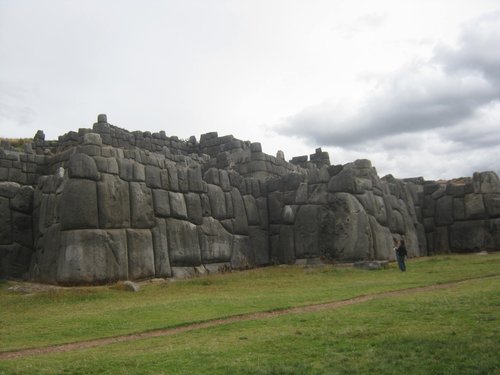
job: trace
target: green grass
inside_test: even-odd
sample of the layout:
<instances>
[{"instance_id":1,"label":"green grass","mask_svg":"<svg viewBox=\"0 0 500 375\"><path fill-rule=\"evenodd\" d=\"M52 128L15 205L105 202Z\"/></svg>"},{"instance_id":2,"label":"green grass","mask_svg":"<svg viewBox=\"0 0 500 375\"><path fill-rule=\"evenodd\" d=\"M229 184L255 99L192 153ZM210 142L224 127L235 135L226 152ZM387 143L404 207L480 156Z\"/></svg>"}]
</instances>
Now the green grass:
<instances>
[{"instance_id":1,"label":"green grass","mask_svg":"<svg viewBox=\"0 0 500 375\"><path fill-rule=\"evenodd\" d=\"M39 374L147 374L346 374L350 373L481 374L500 374L498 355L500 348L500 278L494 277L480 280L473 280L448 289L376 300L331 311L290 315L256 321L236 323L164 337L111 345L87 350L0 361L0 374ZM0 333L1 351L97 338L174 326L248 312L270 310L349 298L360 295L500 274L500 252L486 256L467 255L424 258L409 261L409 272L401 273L393 267L387 270L371 271L329 267L313 269L294 267L275 267L164 284L144 284L140 293L130 293L107 287L69 289L20 296L7 291L8 284L0 286Z\"/></svg>"}]
</instances>

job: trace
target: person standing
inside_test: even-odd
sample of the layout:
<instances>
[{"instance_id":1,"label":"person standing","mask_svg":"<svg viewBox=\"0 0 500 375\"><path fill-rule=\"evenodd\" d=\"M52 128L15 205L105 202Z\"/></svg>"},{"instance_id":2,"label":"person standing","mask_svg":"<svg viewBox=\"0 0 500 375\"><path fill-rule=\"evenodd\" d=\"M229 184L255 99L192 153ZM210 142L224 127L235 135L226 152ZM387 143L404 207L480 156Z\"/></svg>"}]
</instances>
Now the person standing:
<instances>
[{"instance_id":1,"label":"person standing","mask_svg":"<svg viewBox=\"0 0 500 375\"><path fill-rule=\"evenodd\" d=\"M404 240L402 239L396 249L396 256L398 264L400 271L404 272L406 271L405 258L407 256L407 252Z\"/></svg>"}]
</instances>

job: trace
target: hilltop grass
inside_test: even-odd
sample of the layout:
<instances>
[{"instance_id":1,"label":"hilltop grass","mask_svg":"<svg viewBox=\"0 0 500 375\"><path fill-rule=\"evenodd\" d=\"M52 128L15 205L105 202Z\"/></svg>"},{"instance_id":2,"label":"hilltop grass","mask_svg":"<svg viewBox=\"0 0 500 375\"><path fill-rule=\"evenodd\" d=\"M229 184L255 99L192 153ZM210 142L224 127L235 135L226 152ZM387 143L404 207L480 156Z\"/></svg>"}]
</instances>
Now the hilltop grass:
<instances>
[{"instance_id":1,"label":"hilltop grass","mask_svg":"<svg viewBox=\"0 0 500 375\"><path fill-rule=\"evenodd\" d=\"M174 282L156 283L144 283L139 293L124 292L111 287L94 287L50 290L29 295L20 295L8 291L9 282L0 286L0 351L44 346L140 332L156 329L172 327L245 313L280 309L297 306L346 299L366 294L430 285L490 275L499 274L500 253L494 253L487 256L469 255L442 256L410 260L407 273L400 273L393 264L389 270L366 271L328 266L321 268L306 268L291 266L266 268Z\"/></svg>"},{"instance_id":2,"label":"hilltop grass","mask_svg":"<svg viewBox=\"0 0 500 375\"><path fill-rule=\"evenodd\" d=\"M330 311L294 314L254 321L240 322L190 332L79 351L22 358L0 362L0 374L243 374L272 375L339 374L500 374L500 361L497 356L500 349L500 276L491 278L471 280L448 288L409 295L379 299Z\"/></svg>"}]
</instances>

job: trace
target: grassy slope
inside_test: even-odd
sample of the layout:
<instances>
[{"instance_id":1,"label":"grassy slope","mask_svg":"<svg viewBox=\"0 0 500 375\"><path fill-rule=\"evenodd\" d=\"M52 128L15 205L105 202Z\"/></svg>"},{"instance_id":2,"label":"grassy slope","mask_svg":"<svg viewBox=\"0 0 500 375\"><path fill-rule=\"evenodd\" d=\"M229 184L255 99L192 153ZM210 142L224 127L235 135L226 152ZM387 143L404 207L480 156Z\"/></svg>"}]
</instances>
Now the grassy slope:
<instances>
[{"instance_id":1,"label":"grassy slope","mask_svg":"<svg viewBox=\"0 0 500 375\"><path fill-rule=\"evenodd\" d=\"M35 373L176 373L348 373L353 371L370 372L371 368L387 373L395 372L401 366L411 373L440 373L440 362L446 371L454 360L465 361L463 351L470 359L463 373L491 373L497 359L489 354L499 351L498 310L500 303L499 278L469 282L457 288L401 298L375 301L334 311L295 315L255 322L238 323L200 331L71 353L5 361L0 366L0 372ZM104 288L82 289L25 296L9 294L4 286L1 291L0 332L2 350L100 337L175 325L239 313L349 298L356 295L444 282L499 273L500 254L481 257L477 255L429 258L410 261L409 272L402 274L393 269L375 272L330 268L309 270L293 267L280 267L159 285L146 285L138 295ZM430 359L422 371L418 372L422 356Z\"/></svg>"}]
</instances>

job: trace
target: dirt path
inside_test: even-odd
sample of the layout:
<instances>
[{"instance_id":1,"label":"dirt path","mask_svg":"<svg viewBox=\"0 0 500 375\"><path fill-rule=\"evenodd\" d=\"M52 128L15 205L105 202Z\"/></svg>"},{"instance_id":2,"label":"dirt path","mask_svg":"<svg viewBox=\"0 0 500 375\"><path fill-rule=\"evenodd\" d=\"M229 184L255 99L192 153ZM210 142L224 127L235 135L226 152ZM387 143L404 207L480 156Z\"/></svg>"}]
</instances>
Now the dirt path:
<instances>
[{"instance_id":1,"label":"dirt path","mask_svg":"<svg viewBox=\"0 0 500 375\"><path fill-rule=\"evenodd\" d=\"M11 351L0 353L0 360L5 359L11 359L42 354L59 353L84 349L111 344L131 341L155 337L165 336L207 328L230 323L263 319L289 314L303 313L337 309L345 306L357 304L372 300L390 297L409 295L416 293L449 288L468 281L489 278L493 276L484 277L452 282L443 284L412 288L364 295L345 300L316 304L290 308L274 311L269 311L243 314L219 319L210 320L205 322L188 324L184 326L147 331L139 333L99 339L90 340L44 347Z\"/></svg>"}]
</instances>

